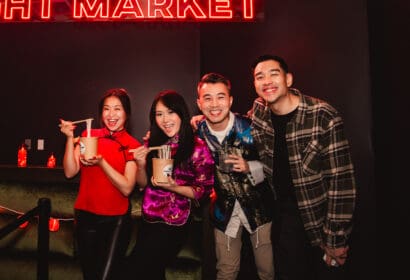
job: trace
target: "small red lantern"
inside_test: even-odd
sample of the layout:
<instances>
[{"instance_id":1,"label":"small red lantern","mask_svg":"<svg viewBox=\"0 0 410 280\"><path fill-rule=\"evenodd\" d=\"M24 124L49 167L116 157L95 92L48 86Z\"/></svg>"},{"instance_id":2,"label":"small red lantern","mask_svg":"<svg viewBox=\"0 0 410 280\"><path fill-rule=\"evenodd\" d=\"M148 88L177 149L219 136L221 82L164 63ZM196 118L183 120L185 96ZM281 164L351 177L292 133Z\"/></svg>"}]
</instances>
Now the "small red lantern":
<instances>
[{"instance_id":1,"label":"small red lantern","mask_svg":"<svg viewBox=\"0 0 410 280\"><path fill-rule=\"evenodd\" d=\"M47 163L47 167L50 168L55 168L56 164L56 159L53 153L52 153L48 159Z\"/></svg>"},{"instance_id":2,"label":"small red lantern","mask_svg":"<svg viewBox=\"0 0 410 280\"><path fill-rule=\"evenodd\" d=\"M58 219L50 218L49 221L49 231L54 232L55 232L59 230L59 225L60 227L59 221Z\"/></svg>"},{"instance_id":3,"label":"small red lantern","mask_svg":"<svg viewBox=\"0 0 410 280\"><path fill-rule=\"evenodd\" d=\"M17 163L18 167L26 167L27 165L27 152L26 148L24 144L22 144L20 148L18 150L18 154Z\"/></svg>"}]
</instances>

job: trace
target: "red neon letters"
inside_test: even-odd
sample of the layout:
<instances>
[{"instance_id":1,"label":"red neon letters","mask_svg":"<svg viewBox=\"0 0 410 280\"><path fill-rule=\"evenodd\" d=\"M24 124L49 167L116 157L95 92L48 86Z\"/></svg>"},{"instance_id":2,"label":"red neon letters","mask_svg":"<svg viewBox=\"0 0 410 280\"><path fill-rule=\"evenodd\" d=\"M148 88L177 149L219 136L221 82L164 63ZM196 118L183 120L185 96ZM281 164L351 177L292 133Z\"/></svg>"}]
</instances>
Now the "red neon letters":
<instances>
[{"instance_id":1,"label":"red neon letters","mask_svg":"<svg viewBox=\"0 0 410 280\"><path fill-rule=\"evenodd\" d=\"M251 21L255 19L255 2L259 0L0 0L0 22L33 21L104 21L111 20L134 21L145 21L149 20L154 21Z\"/></svg>"}]
</instances>

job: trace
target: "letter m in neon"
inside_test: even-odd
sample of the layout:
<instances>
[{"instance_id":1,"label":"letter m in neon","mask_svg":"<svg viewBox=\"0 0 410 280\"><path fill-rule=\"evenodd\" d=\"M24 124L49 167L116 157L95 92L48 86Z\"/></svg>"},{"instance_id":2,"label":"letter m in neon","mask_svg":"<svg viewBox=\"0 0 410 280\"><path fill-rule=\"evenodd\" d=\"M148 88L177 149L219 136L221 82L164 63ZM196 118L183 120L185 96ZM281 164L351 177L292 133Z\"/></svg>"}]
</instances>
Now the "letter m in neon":
<instances>
[{"instance_id":1,"label":"letter m in neon","mask_svg":"<svg viewBox=\"0 0 410 280\"><path fill-rule=\"evenodd\" d=\"M108 18L109 10L109 0L73 0L73 18L79 19L82 18L88 18L95 19L104 18Z\"/></svg>"}]
</instances>

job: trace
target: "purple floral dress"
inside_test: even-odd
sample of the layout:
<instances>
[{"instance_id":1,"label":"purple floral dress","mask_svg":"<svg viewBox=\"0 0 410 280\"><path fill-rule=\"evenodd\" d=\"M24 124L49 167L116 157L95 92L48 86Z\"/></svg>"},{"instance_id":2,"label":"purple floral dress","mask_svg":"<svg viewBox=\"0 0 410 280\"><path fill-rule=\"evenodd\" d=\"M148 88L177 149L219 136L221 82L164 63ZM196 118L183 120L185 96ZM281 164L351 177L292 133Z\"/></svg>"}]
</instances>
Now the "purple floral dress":
<instances>
[{"instance_id":1,"label":"purple floral dress","mask_svg":"<svg viewBox=\"0 0 410 280\"><path fill-rule=\"evenodd\" d=\"M148 222L162 222L171 225L184 225L188 219L191 209L191 199L181 195L149 184L145 189L142 207L143 215L144 219ZM188 160L188 164L185 164L183 168L179 166L173 168L173 177L177 185L192 186L195 196L195 200L199 201L202 197L210 195L214 182L214 161L211 153L205 141L195 136L195 141L194 152ZM174 156L178 147L178 143L169 141L165 144L171 145L171 152Z\"/></svg>"}]
</instances>

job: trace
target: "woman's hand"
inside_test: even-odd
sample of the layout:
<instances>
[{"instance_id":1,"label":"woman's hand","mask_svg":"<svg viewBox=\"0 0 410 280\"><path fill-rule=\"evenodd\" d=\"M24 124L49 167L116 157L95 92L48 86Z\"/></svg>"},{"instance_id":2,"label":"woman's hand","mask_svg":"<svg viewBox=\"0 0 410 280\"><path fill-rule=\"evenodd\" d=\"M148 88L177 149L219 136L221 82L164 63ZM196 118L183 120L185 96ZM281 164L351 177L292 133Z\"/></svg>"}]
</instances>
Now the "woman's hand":
<instances>
[{"instance_id":1,"label":"woman's hand","mask_svg":"<svg viewBox=\"0 0 410 280\"><path fill-rule=\"evenodd\" d=\"M173 189L174 191L177 186L176 181L170 176L167 177L168 181L169 182L158 182L152 175L151 180L152 186L161 187L168 190L172 191Z\"/></svg>"},{"instance_id":2,"label":"woman's hand","mask_svg":"<svg viewBox=\"0 0 410 280\"><path fill-rule=\"evenodd\" d=\"M81 155L80 158L80 162L85 166L89 166L100 165L101 162L103 158L101 155L97 155L91 158L85 159L87 158L83 158L85 157Z\"/></svg>"},{"instance_id":3,"label":"woman's hand","mask_svg":"<svg viewBox=\"0 0 410 280\"><path fill-rule=\"evenodd\" d=\"M148 146L148 144L150 137L150 131L148 130L142 139L143 139L144 146Z\"/></svg>"},{"instance_id":4,"label":"woman's hand","mask_svg":"<svg viewBox=\"0 0 410 280\"><path fill-rule=\"evenodd\" d=\"M195 194L193 188L196 188L192 186L185 186L177 185L176 181L170 176L168 176L168 182L159 182L152 177L151 178L151 183L153 186L160 187L169 191L180 194L180 195L193 199L195 199Z\"/></svg>"},{"instance_id":5,"label":"woman's hand","mask_svg":"<svg viewBox=\"0 0 410 280\"><path fill-rule=\"evenodd\" d=\"M150 151L147 147L143 146L141 146L135 149L130 149L129 152L133 153L133 156L137 163L138 168L145 168L146 164L146 157L147 155Z\"/></svg>"},{"instance_id":6,"label":"woman's hand","mask_svg":"<svg viewBox=\"0 0 410 280\"><path fill-rule=\"evenodd\" d=\"M73 137L74 135L74 129L77 127L70 121L66 121L62 119L60 119L60 131L68 137Z\"/></svg>"}]
</instances>

